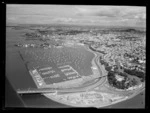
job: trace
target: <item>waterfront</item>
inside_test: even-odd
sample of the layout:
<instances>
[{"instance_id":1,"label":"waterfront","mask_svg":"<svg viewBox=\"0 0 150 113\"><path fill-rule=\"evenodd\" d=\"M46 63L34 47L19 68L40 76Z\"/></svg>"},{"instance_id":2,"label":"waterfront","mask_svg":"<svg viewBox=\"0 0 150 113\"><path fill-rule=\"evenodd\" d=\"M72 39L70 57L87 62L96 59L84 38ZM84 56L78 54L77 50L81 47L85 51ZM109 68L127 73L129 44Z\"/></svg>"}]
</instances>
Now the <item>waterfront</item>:
<instances>
[{"instance_id":1,"label":"waterfront","mask_svg":"<svg viewBox=\"0 0 150 113\"><path fill-rule=\"evenodd\" d=\"M22 89L27 88L27 87L31 89L36 87L24 64L24 63L19 56L18 52L17 51L21 48L17 48L13 46L14 43L18 43L18 40L21 38L17 36L12 36L16 33L7 33L12 35L9 36L11 37L7 36L7 40L8 42L6 46L7 46L6 51L6 75L11 83L15 90L19 88L19 89L22 88ZM68 106L60 104L51 100L47 98L42 95L38 94L34 94L30 95L22 95L21 97L24 102L27 105L25 106L34 107L68 107ZM130 109L130 107L132 107L134 108L133 104L134 106L135 104L135 109L138 106L144 106L144 104L142 104L145 98L144 95L146 94L140 95L140 94L128 100L112 106L107 107L109 108L109 107L113 108L122 107L125 106L126 108L128 104ZM28 81L28 84L26 84L26 81ZM15 38L14 39L14 40L11 39ZM138 104L138 105L136 104L137 102Z\"/></svg>"}]
</instances>

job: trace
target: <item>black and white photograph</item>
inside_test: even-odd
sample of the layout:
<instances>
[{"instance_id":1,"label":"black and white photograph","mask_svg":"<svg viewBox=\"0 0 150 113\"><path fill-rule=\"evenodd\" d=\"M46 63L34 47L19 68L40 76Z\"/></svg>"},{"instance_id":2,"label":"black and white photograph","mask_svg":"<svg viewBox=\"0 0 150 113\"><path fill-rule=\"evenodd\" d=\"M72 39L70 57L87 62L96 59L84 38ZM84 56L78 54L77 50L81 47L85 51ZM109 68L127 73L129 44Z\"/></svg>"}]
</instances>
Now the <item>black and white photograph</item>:
<instances>
[{"instance_id":1,"label":"black and white photograph","mask_svg":"<svg viewBox=\"0 0 150 113\"><path fill-rule=\"evenodd\" d=\"M145 109L145 101L146 55L146 6L95 5L68 5L58 4L60 5L52 4L6 4L6 36L5 77L7 82L5 84L5 107L30 108L90 108L101 109L106 108L110 109L117 108ZM12 96L10 89L14 92Z\"/></svg>"}]
</instances>

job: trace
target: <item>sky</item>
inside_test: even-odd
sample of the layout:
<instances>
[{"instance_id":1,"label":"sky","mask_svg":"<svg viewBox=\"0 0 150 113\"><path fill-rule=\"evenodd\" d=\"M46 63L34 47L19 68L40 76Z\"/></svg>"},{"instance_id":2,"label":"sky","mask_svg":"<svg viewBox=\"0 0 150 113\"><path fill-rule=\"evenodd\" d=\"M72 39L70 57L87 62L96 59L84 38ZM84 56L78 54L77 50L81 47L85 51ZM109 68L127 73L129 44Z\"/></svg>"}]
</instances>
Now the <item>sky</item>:
<instances>
[{"instance_id":1,"label":"sky","mask_svg":"<svg viewBox=\"0 0 150 113\"><path fill-rule=\"evenodd\" d=\"M111 6L91 5L26 5L22 5L10 4L6 6L6 23L19 24L66 24L85 25L91 25L110 26L121 26L140 27L145 27L146 25L146 7L130 6Z\"/></svg>"}]
</instances>

